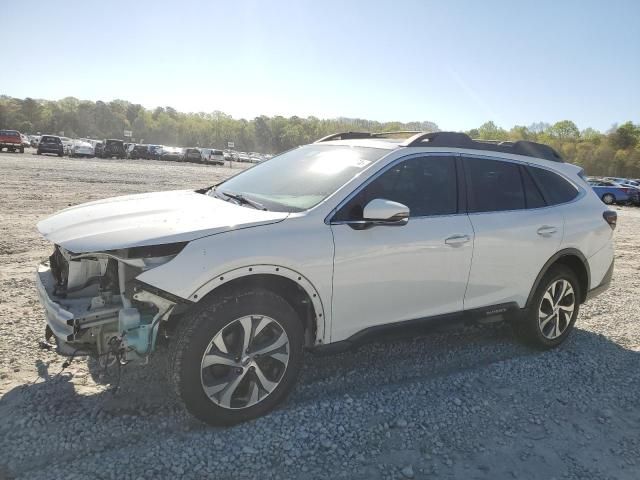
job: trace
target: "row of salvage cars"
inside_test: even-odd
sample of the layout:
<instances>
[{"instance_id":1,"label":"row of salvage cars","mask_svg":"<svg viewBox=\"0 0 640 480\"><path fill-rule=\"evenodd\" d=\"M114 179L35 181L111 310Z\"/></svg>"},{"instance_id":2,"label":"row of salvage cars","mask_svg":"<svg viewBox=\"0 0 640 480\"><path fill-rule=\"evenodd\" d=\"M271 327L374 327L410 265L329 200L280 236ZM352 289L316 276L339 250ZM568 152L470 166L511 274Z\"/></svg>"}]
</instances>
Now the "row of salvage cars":
<instances>
[{"instance_id":1,"label":"row of salvage cars","mask_svg":"<svg viewBox=\"0 0 640 480\"><path fill-rule=\"evenodd\" d=\"M633 205L640 206L640 179L632 179L620 177L588 177L587 180L596 194L598 195L605 204Z\"/></svg>"},{"instance_id":2,"label":"row of salvage cars","mask_svg":"<svg viewBox=\"0 0 640 480\"><path fill-rule=\"evenodd\" d=\"M72 139L64 136L50 135L25 136L16 131L9 131L1 130L0 135L0 150L5 147L8 152L18 151L24 154L24 148L30 146L36 149L37 154L53 154L59 156L94 158L142 159L176 161L220 165L224 165L225 161L234 162L259 163L272 157L272 155L252 152L250 153L210 148L191 147L187 148L160 145L128 143L118 139L97 140L84 138L78 139Z\"/></svg>"}]
</instances>

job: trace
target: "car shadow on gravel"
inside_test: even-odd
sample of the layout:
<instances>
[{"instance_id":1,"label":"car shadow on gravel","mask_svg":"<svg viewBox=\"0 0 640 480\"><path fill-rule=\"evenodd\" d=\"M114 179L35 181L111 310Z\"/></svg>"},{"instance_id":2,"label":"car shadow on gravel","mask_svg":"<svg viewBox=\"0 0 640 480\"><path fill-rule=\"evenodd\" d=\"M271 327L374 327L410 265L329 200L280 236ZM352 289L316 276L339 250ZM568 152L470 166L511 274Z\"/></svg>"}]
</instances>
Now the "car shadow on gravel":
<instances>
[{"instance_id":1,"label":"car shadow on gravel","mask_svg":"<svg viewBox=\"0 0 640 480\"><path fill-rule=\"evenodd\" d=\"M625 353L640 360L638 352L627 350L603 336L577 328L564 345L555 350L541 351L517 343L506 324L460 328L423 334L415 337L383 340L363 345L356 349L330 356L307 353L301 378L284 407L346 395L356 395L373 389L396 388L401 385L415 383L477 369L523 357L542 358L546 355L561 355L589 349L588 344L598 343L599 349L589 350L593 358L609 364L611 359ZM160 347L146 366L126 365L118 369L115 365L106 369L93 359L80 357L74 360L69 368L51 374L48 366L41 361L35 362L39 377L35 382L19 386L6 393L0 401L0 411L4 411L7 405L17 405L19 399L28 401L45 397L48 402L70 404L81 403L85 411L98 411L114 416L127 415L175 414L181 407L165 377L167 358L167 347ZM74 409L64 408L69 415L74 415Z\"/></svg>"},{"instance_id":2,"label":"car shadow on gravel","mask_svg":"<svg viewBox=\"0 0 640 480\"><path fill-rule=\"evenodd\" d=\"M639 352L626 349L603 336L578 328L560 348L543 352L527 348L515 342L505 325L466 328L408 339L374 343L332 357L307 355L300 381L284 405L273 413L274 419L263 419L244 425L242 429L250 431L265 422L290 423L285 419L290 415L299 423L301 411L314 410L321 404L342 403L346 397L360 399L366 404L372 396L394 396L398 391L413 390L437 391L434 408L443 408L457 398L473 398L474 404L490 405L492 420L499 421L503 412L513 407L515 399L543 395L562 408L574 402L570 378L599 392L619 392L623 386L626 371L637 368L640 357ZM36 366L39 376L36 382L15 387L0 399L0 470L20 474L32 469L44 468L54 455L57 463L78 455L70 448L76 435L84 434L90 451L102 451L145 440L137 437L136 428L144 431L146 437L163 438L206 430L226 435L234 429L210 429L189 416L174 397L164 376L167 358L166 349L161 348L146 367L124 367L118 380L117 371L106 372L93 360L77 359L61 373L40 361ZM13 440L38 439L53 431L62 439L60 448L47 444L24 460L12 458ZM380 422L394 422L392 405L389 412L366 411L359 414L364 428L372 428ZM533 391L527 374L540 379L539 391ZM476 455L469 462L492 462L486 455ZM128 432L126 439L109 435L110 430ZM525 372L515 377L500 372L509 370ZM95 436L84 431L97 423ZM404 415L411 415L412 407L403 406ZM454 433L445 431L439 433L445 437ZM461 375L475 380L460 380ZM47 449L55 449L55 454L47 453ZM595 404L594 408L612 407ZM477 478L487 478L480 471ZM416 411L425 407L415 404Z\"/></svg>"}]
</instances>

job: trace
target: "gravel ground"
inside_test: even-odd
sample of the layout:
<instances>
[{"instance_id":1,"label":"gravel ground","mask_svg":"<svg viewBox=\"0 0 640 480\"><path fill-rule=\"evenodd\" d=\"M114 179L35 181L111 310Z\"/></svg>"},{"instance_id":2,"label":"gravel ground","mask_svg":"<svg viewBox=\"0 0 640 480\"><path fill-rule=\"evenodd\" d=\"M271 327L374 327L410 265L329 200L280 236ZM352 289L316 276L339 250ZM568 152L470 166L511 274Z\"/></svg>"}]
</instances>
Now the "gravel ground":
<instances>
[{"instance_id":1,"label":"gravel ground","mask_svg":"<svg viewBox=\"0 0 640 480\"><path fill-rule=\"evenodd\" d=\"M355 351L331 357L307 356L299 384L282 408L259 420L227 429L210 428L190 418L171 397L163 375L167 360L163 347L146 367L125 367L116 394L114 373L105 375L91 360L79 359L61 373L63 359L38 347L45 325L32 280L35 264L52 250L36 231L35 222L66 206L114 195L210 185L232 172L226 168L148 161L78 160L3 153L0 157L0 339L0 478L54 479L101 478L330 478L601 479L640 479L640 272L640 209L619 208L619 225L616 234L616 269L611 290L583 306L575 332L561 348L543 353L516 344L506 326L469 327L408 340L372 344Z\"/></svg>"}]
</instances>

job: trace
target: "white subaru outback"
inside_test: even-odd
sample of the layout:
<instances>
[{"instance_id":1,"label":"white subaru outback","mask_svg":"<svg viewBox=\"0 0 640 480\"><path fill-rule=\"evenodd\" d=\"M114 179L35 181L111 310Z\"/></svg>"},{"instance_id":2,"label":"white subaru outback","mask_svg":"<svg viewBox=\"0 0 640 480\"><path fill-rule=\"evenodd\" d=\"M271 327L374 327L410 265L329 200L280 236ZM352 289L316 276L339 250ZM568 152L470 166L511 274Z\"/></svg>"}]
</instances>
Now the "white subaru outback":
<instances>
[{"instance_id":1,"label":"white subaru outback","mask_svg":"<svg viewBox=\"0 0 640 480\"><path fill-rule=\"evenodd\" d=\"M478 142L459 132L415 133L406 139L393 134L352 132L333 135L277 156L210 188L132 195L74 206L38 223L40 232L56 246L52 256L38 268L37 287L47 317L47 338L55 337L58 351L64 354L94 354L104 361L146 362L160 335L170 338L170 380L190 412L208 423L224 426L260 416L280 403L292 388L302 366L304 350L338 351L399 329L408 334L416 327L446 322L503 319L511 322L518 337L539 348L555 347L567 338L576 320L580 304L609 286L613 270L612 233L617 220L586 183L580 168L564 162L552 148L534 142Z\"/></svg>"}]
</instances>

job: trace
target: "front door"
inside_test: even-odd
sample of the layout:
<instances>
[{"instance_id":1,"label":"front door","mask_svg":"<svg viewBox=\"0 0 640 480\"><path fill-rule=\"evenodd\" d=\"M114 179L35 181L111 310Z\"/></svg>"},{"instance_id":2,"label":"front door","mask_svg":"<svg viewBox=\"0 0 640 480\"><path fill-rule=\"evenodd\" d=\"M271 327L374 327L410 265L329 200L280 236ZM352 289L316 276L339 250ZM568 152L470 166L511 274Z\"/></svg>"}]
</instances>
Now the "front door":
<instances>
[{"instance_id":1,"label":"front door","mask_svg":"<svg viewBox=\"0 0 640 480\"><path fill-rule=\"evenodd\" d=\"M332 342L342 340L369 327L461 311L470 268L473 246L473 230L467 213L459 213L455 157L438 155L422 155L396 161L367 183L336 213L331 223L335 243L331 338ZM348 222L361 220L364 205L377 198L398 202L410 207L410 217L408 223L402 226L376 226L363 230L353 229Z\"/></svg>"}]
</instances>

